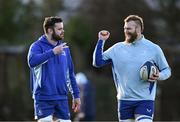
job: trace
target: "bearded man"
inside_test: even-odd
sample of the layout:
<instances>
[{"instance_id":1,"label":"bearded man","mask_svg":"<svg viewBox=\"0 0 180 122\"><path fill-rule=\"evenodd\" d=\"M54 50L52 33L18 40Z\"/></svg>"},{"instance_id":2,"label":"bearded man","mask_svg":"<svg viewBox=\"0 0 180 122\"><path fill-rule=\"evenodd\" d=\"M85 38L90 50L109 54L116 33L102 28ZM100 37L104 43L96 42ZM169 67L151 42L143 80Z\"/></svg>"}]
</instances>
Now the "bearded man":
<instances>
[{"instance_id":1,"label":"bearded man","mask_svg":"<svg viewBox=\"0 0 180 122\"><path fill-rule=\"evenodd\" d=\"M45 35L43 35L36 41L30 46L28 56L28 64L30 68L30 71L32 96L34 100L35 119L39 122L51 122L53 121L70 122L70 115L68 103L68 90L70 90L72 94L73 98L72 105L72 109L76 112L78 111L81 103L80 101L79 90L76 82L73 64L69 48L64 41L64 28L62 19L59 17L46 17L44 21L43 27Z\"/></svg>"},{"instance_id":2,"label":"bearded man","mask_svg":"<svg viewBox=\"0 0 180 122\"><path fill-rule=\"evenodd\" d=\"M161 80L165 80L170 77L171 73L170 68L162 51L160 47L144 37L142 33L144 29L143 19L136 15L129 15L124 21L124 27L125 41L117 43L111 47L107 50L103 52L104 42L109 38L110 34L108 31L103 30L98 33L98 41L94 51L93 58L93 66L97 67L101 67L108 64L112 66L113 77L117 92L118 110L118 116L120 122L153 122L154 106L154 102L155 98L157 81ZM148 81L143 81L140 77L140 67L147 61L152 61L156 64L158 72L153 74ZM156 82L149 82L154 81Z\"/></svg>"}]
</instances>

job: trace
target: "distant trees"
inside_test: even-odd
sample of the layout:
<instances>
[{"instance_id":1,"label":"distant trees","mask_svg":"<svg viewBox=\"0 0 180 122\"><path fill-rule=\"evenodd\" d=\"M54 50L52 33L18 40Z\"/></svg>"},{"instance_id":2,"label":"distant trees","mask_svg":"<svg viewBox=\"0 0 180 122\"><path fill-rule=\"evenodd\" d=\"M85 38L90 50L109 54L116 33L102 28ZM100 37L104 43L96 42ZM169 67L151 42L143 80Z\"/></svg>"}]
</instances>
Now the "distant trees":
<instances>
[{"instance_id":1,"label":"distant trees","mask_svg":"<svg viewBox=\"0 0 180 122\"><path fill-rule=\"evenodd\" d=\"M104 67L103 70L94 68L92 66L92 55L97 39L97 34L100 30L105 29L109 30L111 34L109 41L106 42L105 49L117 42L124 40L124 34L123 30L124 22L123 23L124 18L131 14L136 14L143 17L145 25L144 36L160 45L164 49L169 61L173 73L171 81L164 84L160 84L161 93L159 99L159 114L155 117L160 120L174 120L179 119L179 112L178 107L166 106L168 103L178 106L179 101L175 98L180 86L178 82L179 80L179 72L180 67L179 63L180 57L179 43L180 35L180 4L179 0L136 0L138 1L130 0L78 0L82 2L79 10L76 15L68 19L65 23L65 39L71 47L73 60L75 64L75 71L85 71L96 88L97 108L97 120L117 120L115 98L116 92L113 84L111 71L109 67ZM20 44L29 45L43 33L42 23L45 16L50 16L59 15L60 12L65 9L63 5L64 0L0 0L0 27L1 31L0 38L0 45L15 45ZM0 95L4 98L0 101L0 106L3 108L1 112L5 112L0 117L0 119L6 120L10 117L21 120L25 120L30 119L32 113L24 113L25 118L21 118L20 113L16 113L15 109L18 109L19 105L24 105L22 111L30 111L33 106L26 108L26 102L27 104L29 99L27 88L22 97L18 96L24 90L23 87L28 88L29 77L22 78L13 74L13 70L16 74L24 71L23 67L27 66L25 54L23 54L24 63L20 57L7 58L5 53L1 53L0 61L1 69L1 73L0 84L2 84L0 91ZM70 13L67 9L67 14L72 15L73 13L71 9ZM107 114L104 110L113 112L111 114ZM13 106L17 101L22 102L17 104L17 106ZM7 83L14 83L13 85L8 86ZM9 95L13 95L11 101L8 101L11 96ZM6 88L2 85L6 82ZM7 65L5 70L4 62ZM5 89L8 88L7 95ZM19 78L14 81L13 78ZM10 67L14 65L14 69ZM173 112L169 112L172 108ZM175 90L168 90L170 89L177 89ZM18 81L22 83L20 85ZM13 89L9 88L13 86ZM12 78L8 77L12 76Z\"/></svg>"},{"instance_id":2,"label":"distant trees","mask_svg":"<svg viewBox=\"0 0 180 122\"><path fill-rule=\"evenodd\" d=\"M111 33L111 40L113 40L109 43L113 43L119 41L123 41L124 37L123 30L124 23L123 21L125 18L126 17L131 14L136 14L142 16L144 20L145 24L145 35L149 36L150 37L153 35L155 35L153 31L152 31L154 27L152 23L153 17L153 12L144 0L139 0L135 2L131 0L88 0L84 1L82 8L83 8L83 13L82 11L83 17L87 18L92 26L96 31L97 32L102 29L108 29Z\"/></svg>"},{"instance_id":3,"label":"distant trees","mask_svg":"<svg viewBox=\"0 0 180 122\"><path fill-rule=\"evenodd\" d=\"M163 43L167 43L173 45L177 45L175 44L179 43L180 35L180 14L179 16L180 10L180 4L179 0L158 0L156 1L158 5L158 10L156 12L156 20L153 21L155 21L157 20L156 24L157 34L158 37L163 40Z\"/></svg>"},{"instance_id":4,"label":"distant trees","mask_svg":"<svg viewBox=\"0 0 180 122\"><path fill-rule=\"evenodd\" d=\"M7 43L15 44L19 43L20 44L29 44L33 38L34 39L42 33L42 22L45 16L50 16L57 15L60 10L63 9L62 2L62 0L54 0L52 1L46 0L2 0L0 2L0 12L1 10L0 17L0 25L1 31L0 40L0 44L9 44Z\"/></svg>"},{"instance_id":5,"label":"distant trees","mask_svg":"<svg viewBox=\"0 0 180 122\"><path fill-rule=\"evenodd\" d=\"M18 25L16 21L16 15L15 17L16 10L17 10L19 6L18 6L20 2L17 0L11 0L7 1L5 0L1 0L0 3L0 27L1 31L0 38L1 43L7 43L4 41L10 42L16 37L18 32L19 32Z\"/></svg>"}]
</instances>

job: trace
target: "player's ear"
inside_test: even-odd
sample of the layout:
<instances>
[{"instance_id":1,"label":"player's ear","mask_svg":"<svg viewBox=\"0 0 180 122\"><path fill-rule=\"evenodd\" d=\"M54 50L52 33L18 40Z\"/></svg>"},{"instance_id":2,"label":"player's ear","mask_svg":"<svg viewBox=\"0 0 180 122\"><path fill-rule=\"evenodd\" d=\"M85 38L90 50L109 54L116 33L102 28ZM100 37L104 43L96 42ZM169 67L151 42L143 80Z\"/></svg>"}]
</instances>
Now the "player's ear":
<instances>
[{"instance_id":1,"label":"player's ear","mask_svg":"<svg viewBox=\"0 0 180 122\"><path fill-rule=\"evenodd\" d=\"M52 28L48 28L47 31L47 33L52 34L53 33L53 29Z\"/></svg>"},{"instance_id":2,"label":"player's ear","mask_svg":"<svg viewBox=\"0 0 180 122\"><path fill-rule=\"evenodd\" d=\"M137 33L142 33L142 30L140 26L137 26L136 29Z\"/></svg>"}]
</instances>

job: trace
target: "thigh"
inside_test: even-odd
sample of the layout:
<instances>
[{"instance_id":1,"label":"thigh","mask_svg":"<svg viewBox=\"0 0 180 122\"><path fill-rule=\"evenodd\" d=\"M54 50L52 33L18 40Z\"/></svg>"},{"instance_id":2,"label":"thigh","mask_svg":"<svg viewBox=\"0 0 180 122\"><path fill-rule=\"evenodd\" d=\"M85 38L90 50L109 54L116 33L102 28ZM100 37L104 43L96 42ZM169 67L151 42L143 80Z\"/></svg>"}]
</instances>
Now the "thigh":
<instances>
[{"instance_id":1,"label":"thigh","mask_svg":"<svg viewBox=\"0 0 180 122\"><path fill-rule=\"evenodd\" d=\"M54 116L55 117L59 119L69 120L70 119L70 115L69 108L68 100L60 100L58 101L57 102L57 106L56 104Z\"/></svg>"},{"instance_id":2,"label":"thigh","mask_svg":"<svg viewBox=\"0 0 180 122\"><path fill-rule=\"evenodd\" d=\"M34 101L34 107L35 113L34 111L35 117L35 119L39 119L44 118L50 115L53 115L54 111L54 106L55 106L52 101L41 100L38 100Z\"/></svg>"},{"instance_id":3,"label":"thigh","mask_svg":"<svg viewBox=\"0 0 180 122\"><path fill-rule=\"evenodd\" d=\"M121 120L134 119L134 111L135 107L134 109L134 103L130 101L126 101L122 100L118 102L118 112L119 122Z\"/></svg>"},{"instance_id":4,"label":"thigh","mask_svg":"<svg viewBox=\"0 0 180 122\"><path fill-rule=\"evenodd\" d=\"M148 100L143 100L145 101L140 101L136 107L135 112L136 115L145 115L150 117L153 118L154 110L154 101Z\"/></svg>"}]
</instances>

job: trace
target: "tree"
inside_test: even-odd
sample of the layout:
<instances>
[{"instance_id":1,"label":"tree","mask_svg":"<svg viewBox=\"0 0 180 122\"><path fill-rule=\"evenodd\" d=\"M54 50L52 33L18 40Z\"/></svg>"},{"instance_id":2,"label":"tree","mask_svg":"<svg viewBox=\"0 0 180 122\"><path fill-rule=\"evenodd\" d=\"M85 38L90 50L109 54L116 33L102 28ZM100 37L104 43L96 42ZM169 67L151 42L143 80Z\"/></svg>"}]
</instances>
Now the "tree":
<instances>
[{"instance_id":1,"label":"tree","mask_svg":"<svg viewBox=\"0 0 180 122\"><path fill-rule=\"evenodd\" d=\"M53 16L57 15L59 11L63 9L62 2L62 0L55 0L51 1L47 0L42 1L30 0L26 1L28 2L23 2L23 0L1 0L0 9L1 13L0 24L1 31L2 33L0 37L0 43L9 44L7 43L15 44L19 43L23 44L29 44L43 32L42 25L42 24L44 17L49 16Z\"/></svg>"},{"instance_id":2,"label":"tree","mask_svg":"<svg viewBox=\"0 0 180 122\"><path fill-rule=\"evenodd\" d=\"M21 3L17 0L11 0L5 1L7 0L1 0L0 3L0 12L1 10L0 25L1 30L0 41L2 43L11 43L17 35L19 32L20 31L17 24L15 18L16 20L15 15L16 11L19 7L20 6L19 3Z\"/></svg>"},{"instance_id":3,"label":"tree","mask_svg":"<svg viewBox=\"0 0 180 122\"><path fill-rule=\"evenodd\" d=\"M159 9L156 13L157 23L156 21L157 29L156 27L157 33L159 38L163 40L163 43L172 44L170 45L175 45L179 42L180 34L179 36L180 30L180 14L179 16L180 11L179 0L158 0L155 2L157 2Z\"/></svg>"}]
</instances>

